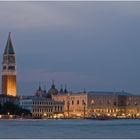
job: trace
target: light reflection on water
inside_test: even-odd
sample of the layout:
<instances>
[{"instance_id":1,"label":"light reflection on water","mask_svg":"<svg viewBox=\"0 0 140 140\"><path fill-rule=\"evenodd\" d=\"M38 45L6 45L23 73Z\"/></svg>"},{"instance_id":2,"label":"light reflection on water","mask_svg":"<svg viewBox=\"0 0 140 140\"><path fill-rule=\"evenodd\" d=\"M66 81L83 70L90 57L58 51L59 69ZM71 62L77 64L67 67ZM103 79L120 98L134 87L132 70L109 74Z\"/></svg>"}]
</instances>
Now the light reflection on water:
<instances>
[{"instance_id":1,"label":"light reflection on water","mask_svg":"<svg viewBox=\"0 0 140 140\"><path fill-rule=\"evenodd\" d=\"M131 138L129 139L136 138L140 138L140 120L109 120L105 121L93 120L1 120L0 123L0 138L55 138L53 139L58 138L58 139L65 138L96 138L115 138Z\"/></svg>"}]
</instances>

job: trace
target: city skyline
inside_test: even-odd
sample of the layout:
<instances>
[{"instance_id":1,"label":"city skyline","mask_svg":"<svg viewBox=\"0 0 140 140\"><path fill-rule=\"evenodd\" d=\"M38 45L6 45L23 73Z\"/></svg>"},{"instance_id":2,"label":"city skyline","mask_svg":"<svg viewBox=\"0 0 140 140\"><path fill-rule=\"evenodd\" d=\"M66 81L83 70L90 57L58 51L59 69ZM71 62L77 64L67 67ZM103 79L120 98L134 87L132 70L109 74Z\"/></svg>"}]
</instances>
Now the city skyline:
<instances>
[{"instance_id":1,"label":"city skyline","mask_svg":"<svg viewBox=\"0 0 140 140\"><path fill-rule=\"evenodd\" d=\"M99 90L112 91L114 90L119 91L124 90L131 93L140 94L140 89L139 85L140 81L139 69L140 71L139 61L140 55L139 57L140 45L139 38L140 32L139 28L140 18L140 2L1 2L0 9L0 19L2 22L0 28L0 59L2 63L2 57L6 43L8 32L12 31L12 41L16 52L17 66L17 85L18 95L32 95L38 87L40 82L42 86L46 85L48 91L50 87L52 80L54 80L57 87L60 89L61 84L67 84L68 90L77 91L83 91L84 87L88 91Z\"/></svg>"}]
</instances>

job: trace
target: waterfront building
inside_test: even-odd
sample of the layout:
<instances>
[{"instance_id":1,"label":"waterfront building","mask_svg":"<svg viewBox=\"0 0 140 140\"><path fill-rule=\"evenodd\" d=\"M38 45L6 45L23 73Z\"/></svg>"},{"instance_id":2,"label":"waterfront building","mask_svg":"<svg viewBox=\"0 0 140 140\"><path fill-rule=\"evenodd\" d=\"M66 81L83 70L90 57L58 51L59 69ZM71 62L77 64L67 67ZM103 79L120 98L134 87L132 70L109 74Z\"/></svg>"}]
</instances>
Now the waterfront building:
<instances>
[{"instance_id":1,"label":"waterfront building","mask_svg":"<svg viewBox=\"0 0 140 140\"><path fill-rule=\"evenodd\" d=\"M53 95L52 98L53 100L58 101L63 101L64 103L64 113L66 117L85 117L102 116L119 117L117 118L130 117L140 117L140 96L133 95L123 91L121 92L93 92L85 93L87 92L77 93L73 93L63 94Z\"/></svg>"},{"instance_id":2,"label":"waterfront building","mask_svg":"<svg viewBox=\"0 0 140 140\"><path fill-rule=\"evenodd\" d=\"M3 55L3 59L2 66L3 64L2 73L2 94L5 95L15 96L17 95L16 84L16 63L15 52L12 44L10 32L8 38L7 42Z\"/></svg>"},{"instance_id":3,"label":"waterfront building","mask_svg":"<svg viewBox=\"0 0 140 140\"><path fill-rule=\"evenodd\" d=\"M120 112L123 112L123 116L133 117L133 118L137 117L140 118L140 95L131 95L127 96L119 97L120 99L119 100L119 104L118 104L120 108L120 110L123 110Z\"/></svg>"},{"instance_id":4,"label":"waterfront building","mask_svg":"<svg viewBox=\"0 0 140 140\"><path fill-rule=\"evenodd\" d=\"M21 99L20 100L20 105L22 108L30 110L31 114L32 112L32 117L35 118L59 118L63 117L64 107L64 103L59 101L55 101L49 98L41 97L32 96L32 97Z\"/></svg>"},{"instance_id":5,"label":"waterfront building","mask_svg":"<svg viewBox=\"0 0 140 140\"><path fill-rule=\"evenodd\" d=\"M83 117L87 115L88 109L87 111L88 99L88 94L86 93L62 93L64 94L53 95L52 98L53 100L58 101L64 102L64 113L65 117L75 117L73 118L79 117Z\"/></svg>"}]
</instances>

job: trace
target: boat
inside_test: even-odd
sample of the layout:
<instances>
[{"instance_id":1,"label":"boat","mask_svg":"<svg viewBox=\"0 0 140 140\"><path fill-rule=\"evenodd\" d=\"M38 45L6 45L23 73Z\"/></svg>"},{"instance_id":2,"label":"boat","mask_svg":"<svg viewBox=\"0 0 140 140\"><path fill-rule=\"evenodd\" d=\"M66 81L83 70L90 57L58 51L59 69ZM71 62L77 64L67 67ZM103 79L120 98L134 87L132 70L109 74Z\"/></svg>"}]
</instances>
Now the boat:
<instances>
[{"instance_id":1,"label":"boat","mask_svg":"<svg viewBox=\"0 0 140 140\"><path fill-rule=\"evenodd\" d=\"M113 118L113 117L103 114L101 115L94 115L90 117L86 118L87 119L100 120L112 120Z\"/></svg>"}]
</instances>

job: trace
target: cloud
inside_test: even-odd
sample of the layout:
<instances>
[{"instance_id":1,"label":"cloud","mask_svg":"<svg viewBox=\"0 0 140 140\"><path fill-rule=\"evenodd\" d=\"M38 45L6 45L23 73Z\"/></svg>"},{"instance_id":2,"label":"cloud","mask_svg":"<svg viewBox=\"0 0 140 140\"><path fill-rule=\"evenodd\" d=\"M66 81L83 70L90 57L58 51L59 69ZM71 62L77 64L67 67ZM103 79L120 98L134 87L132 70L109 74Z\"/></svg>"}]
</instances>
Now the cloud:
<instances>
[{"instance_id":1,"label":"cloud","mask_svg":"<svg viewBox=\"0 0 140 140\"><path fill-rule=\"evenodd\" d=\"M41 2L43 3L37 2L0 2L0 14L1 28L7 28L7 27L15 29L39 29L46 28L48 29L52 27L70 27L75 23L76 19L70 19L74 17L67 16L67 17L64 11L63 10L65 9L61 9L61 5L60 7L56 5L51 4L48 2Z\"/></svg>"},{"instance_id":2,"label":"cloud","mask_svg":"<svg viewBox=\"0 0 140 140\"><path fill-rule=\"evenodd\" d=\"M76 79L78 77L82 77L82 75L77 74L79 73L73 72L63 71L59 72L49 71L45 69L29 69L27 70L22 71L21 69L20 73L19 80L24 82L39 81L48 81L52 80L59 81L60 78L60 81L72 81L74 77ZM24 75L22 74L23 72L24 74Z\"/></svg>"},{"instance_id":3,"label":"cloud","mask_svg":"<svg viewBox=\"0 0 140 140\"><path fill-rule=\"evenodd\" d=\"M81 26L81 24L84 29L91 22L94 23L92 26L95 27L98 25L102 25L104 20L105 24L107 20L111 20L113 18L115 21L116 14L122 16L122 15L127 16L133 16L138 15L140 11L139 8L140 4L137 2L0 2L0 16L1 26L0 28L5 29L9 28L16 29L20 29L29 30L33 29L36 30L40 30L60 28L71 29L71 28L76 29L76 28Z\"/></svg>"}]
</instances>

